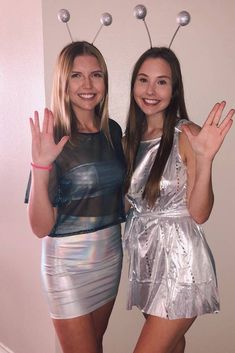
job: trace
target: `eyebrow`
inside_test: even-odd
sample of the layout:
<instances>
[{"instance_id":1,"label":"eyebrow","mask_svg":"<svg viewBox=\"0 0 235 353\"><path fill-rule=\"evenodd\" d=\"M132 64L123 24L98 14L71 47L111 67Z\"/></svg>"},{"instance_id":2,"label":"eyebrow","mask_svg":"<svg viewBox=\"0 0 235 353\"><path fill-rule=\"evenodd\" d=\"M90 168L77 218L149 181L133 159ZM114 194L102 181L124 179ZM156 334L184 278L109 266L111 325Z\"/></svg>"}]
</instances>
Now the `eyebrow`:
<instances>
[{"instance_id":1,"label":"eyebrow","mask_svg":"<svg viewBox=\"0 0 235 353\"><path fill-rule=\"evenodd\" d=\"M172 78L166 75L162 75L155 77L159 79L160 77L160 79L163 78L171 79ZM141 76L148 77L148 75L144 73L138 73L137 77L138 76Z\"/></svg>"},{"instance_id":2,"label":"eyebrow","mask_svg":"<svg viewBox=\"0 0 235 353\"><path fill-rule=\"evenodd\" d=\"M102 70L98 69L96 70L94 70L90 72L91 74L96 73L104 73ZM71 73L83 73L81 71L73 70L72 69Z\"/></svg>"}]
</instances>

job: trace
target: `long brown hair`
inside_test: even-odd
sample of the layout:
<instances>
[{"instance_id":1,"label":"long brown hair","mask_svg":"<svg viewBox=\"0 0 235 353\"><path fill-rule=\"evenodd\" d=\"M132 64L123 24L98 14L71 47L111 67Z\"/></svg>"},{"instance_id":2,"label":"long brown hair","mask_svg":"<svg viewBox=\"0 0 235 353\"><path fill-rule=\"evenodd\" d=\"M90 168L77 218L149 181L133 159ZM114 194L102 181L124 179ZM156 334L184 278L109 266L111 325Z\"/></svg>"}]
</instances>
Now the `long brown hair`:
<instances>
[{"instance_id":1,"label":"long brown hair","mask_svg":"<svg viewBox=\"0 0 235 353\"><path fill-rule=\"evenodd\" d=\"M153 206L160 192L160 181L172 148L174 135L174 129L178 120L181 119L188 119L188 115L186 110L182 77L179 61L173 51L165 47L154 47L143 53L136 63L133 70L131 82L130 103L124 140L124 148L127 164L127 173L125 189L127 191L130 185L131 178L135 168L135 162L137 153L142 136L147 126L146 116L136 103L133 95L134 85L140 68L146 59L153 58L160 58L164 60L170 65L172 77L172 95L170 103L165 112L165 116L163 126L163 132L159 148L157 153L146 184L143 196L147 201L150 207Z\"/></svg>"},{"instance_id":2,"label":"long brown hair","mask_svg":"<svg viewBox=\"0 0 235 353\"><path fill-rule=\"evenodd\" d=\"M93 45L85 41L78 41L70 44L63 48L58 57L55 69L53 82L51 107L55 118L55 135L58 140L63 136L67 135L72 137L73 133L77 128L76 122L76 118L71 105L68 92L68 80L73 66L74 60L77 56L90 55L95 57L98 61L104 74L105 92L104 97L100 103L96 106L95 111L96 115L100 120L100 127L108 139L110 140L110 136L108 120L108 73L105 61L99 50Z\"/></svg>"}]
</instances>

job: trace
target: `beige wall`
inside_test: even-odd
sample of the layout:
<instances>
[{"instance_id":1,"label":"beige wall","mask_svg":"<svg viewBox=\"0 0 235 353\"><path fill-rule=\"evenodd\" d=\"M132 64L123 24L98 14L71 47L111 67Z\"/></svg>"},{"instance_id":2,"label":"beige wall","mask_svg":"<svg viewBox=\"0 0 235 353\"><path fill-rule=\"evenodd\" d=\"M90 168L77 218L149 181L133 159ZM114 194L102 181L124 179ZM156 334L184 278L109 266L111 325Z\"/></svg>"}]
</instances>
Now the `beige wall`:
<instances>
[{"instance_id":1,"label":"beige wall","mask_svg":"<svg viewBox=\"0 0 235 353\"><path fill-rule=\"evenodd\" d=\"M44 104L43 59L41 1L37 0L28 0L14 1L1 1L0 24L0 127L1 134L0 143L0 223L1 227L0 236L0 343L15 353L50 353L54 352L55 339L40 286L39 274L40 262L40 241L33 236L27 224L26 208L23 203L25 187L29 172L30 152L30 136L28 122L28 117L36 108L41 110Z\"/></svg>"},{"instance_id":2,"label":"beige wall","mask_svg":"<svg viewBox=\"0 0 235 353\"><path fill-rule=\"evenodd\" d=\"M57 0L32 1L24 0L19 2L15 1L1 2L0 41L0 96L1 114L0 125L1 129L0 150L0 190L1 200L0 211L1 233L0 260L0 341L15 353L52 353L59 352L59 348L54 349L54 333L47 314L47 309L41 292L39 274L40 250L40 241L33 237L27 224L25 207L22 203L30 158L29 150L30 140L27 118L35 108L42 111L44 104L43 61L43 44L45 52L45 69L46 99L48 103L53 66L57 54L69 40L65 26L57 21L56 14L60 8L68 8L71 12L70 27L75 39L85 39L91 41L99 27L99 18L102 13L107 11L113 14L113 23L111 27L103 28L98 39L95 43L104 55L108 65L110 77L110 114L124 127L129 94L128 90L131 67L141 52L148 48L148 42L143 23L133 18L133 9L137 2L132 0L101 0L97 1ZM151 32L154 45L167 45L176 28L175 18L177 13L184 9L191 13L192 21L190 25L181 29L172 47L181 61L185 87L188 110L192 120L201 124L213 103L226 98L229 106L235 105L234 93L235 31L234 21L235 5L234 0L207 0L203 1L187 0L144 0L148 10L147 21ZM233 259L235 246L234 205L233 201L235 173L234 143L234 126L214 164L214 185L216 200L212 216L205 226L208 240L216 259L222 310L219 315L199 317L188 335L187 353L234 353L235 349L234 329L235 325L235 311L233 303L235 288ZM129 312L125 311L126 284L126 265L125 263L119 296L110 323L105 340L105 353L130 353L142 324L141 314L136 310ZM41 2L43 11L43 38L42 40Z\"/></svg>"}]
</instances>

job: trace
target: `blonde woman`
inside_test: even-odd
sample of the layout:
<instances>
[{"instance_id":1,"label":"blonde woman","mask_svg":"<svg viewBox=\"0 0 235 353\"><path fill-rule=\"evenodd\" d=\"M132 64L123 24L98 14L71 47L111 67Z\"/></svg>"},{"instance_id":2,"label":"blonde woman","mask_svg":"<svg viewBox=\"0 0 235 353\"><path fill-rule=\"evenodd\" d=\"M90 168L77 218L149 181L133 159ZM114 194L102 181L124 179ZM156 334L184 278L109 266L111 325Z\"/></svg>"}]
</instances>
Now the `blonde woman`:
<instances>
[{"instance_id":1,"label":"blonde woman","mask_svg":"<svg viewBox=\"0 0 235 353\"><path fill-rule=\"evenodd\" d=\"M40 130L38 112L34 113L34 119L30 119L32 138L31 186L27 191L26 199L29 203L28 208L29 220L33 231L42 241L42 263L41 267L43 284L48 301L51 316L64 353L102 353L102 339L108 323L118 289L122 264L122 253L120 229L120 223L125 220L122 195L122 189L125 166L121 143L122 134L119 125L108 117L108 75L105 61L97 48L86 42L74 42L63 49L59 56L54 76L52 96L52 111L45 109L43 124Z\"/></svg>"}]
</instances>

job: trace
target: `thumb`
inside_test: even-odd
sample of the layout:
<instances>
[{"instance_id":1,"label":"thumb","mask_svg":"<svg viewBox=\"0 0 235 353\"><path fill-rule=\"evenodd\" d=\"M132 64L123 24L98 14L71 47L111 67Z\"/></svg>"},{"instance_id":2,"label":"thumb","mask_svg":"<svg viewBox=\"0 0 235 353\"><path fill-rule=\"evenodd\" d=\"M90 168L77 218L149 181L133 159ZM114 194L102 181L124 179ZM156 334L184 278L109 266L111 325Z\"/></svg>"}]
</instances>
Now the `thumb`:
<instances>
[{"instance_id":1,"label":"thumb","mask_svg":"<svg viewBox=\"0 0 235 353\"><path fill-rule=\"evenodd\" d=\"M186 125L184 125L181 127L183 132L184 132L190 142L192 140L194 136L191 131L189 127Z\"/></svg>"},{"instance_id":2,"label":"thumb","mask_svg":"<svg viewBox=\"0 0 235 353\"><path fill-rule=\"evenodd\" d=\"M57 146L62 150L65 145L68 141L70 137L71 136L63 136L57 145Z\"/></svg>"}]
</instances>

